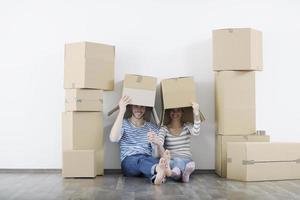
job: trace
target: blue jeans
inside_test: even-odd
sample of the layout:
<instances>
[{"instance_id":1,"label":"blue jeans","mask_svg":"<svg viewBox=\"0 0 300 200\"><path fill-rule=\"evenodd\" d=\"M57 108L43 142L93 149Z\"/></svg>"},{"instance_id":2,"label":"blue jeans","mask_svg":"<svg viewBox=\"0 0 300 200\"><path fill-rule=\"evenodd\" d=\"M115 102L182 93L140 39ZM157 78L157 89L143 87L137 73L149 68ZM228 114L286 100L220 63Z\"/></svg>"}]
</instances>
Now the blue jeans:
<instances>
[{"instance_id":1,"label":"blue jeans","mask_svg":"<svg viewBox=\"0 0 300 200\"><path fill-rule=\"evenodd\" d=\"M171 159L170 162L170 168L173 169L174 167L178 167L181 171L182 173L185 170L186 164L194 160L190 159L191 158L185 158L175 157Z\"/></svg>"},{"instance_id":2,"label":"blue jeans","mask_svg":"<svg viewBox=\"0 0 300 200\"><path fill-rule=\"evenodd\" d=\"M133 155L125 157L122 162L121 164L122 172L124 176L142 176L153 179L155 178L155 168L157 164L159 161L160 160L149 155L139 154L136 155Z\"/></svg>"}]
</instances>

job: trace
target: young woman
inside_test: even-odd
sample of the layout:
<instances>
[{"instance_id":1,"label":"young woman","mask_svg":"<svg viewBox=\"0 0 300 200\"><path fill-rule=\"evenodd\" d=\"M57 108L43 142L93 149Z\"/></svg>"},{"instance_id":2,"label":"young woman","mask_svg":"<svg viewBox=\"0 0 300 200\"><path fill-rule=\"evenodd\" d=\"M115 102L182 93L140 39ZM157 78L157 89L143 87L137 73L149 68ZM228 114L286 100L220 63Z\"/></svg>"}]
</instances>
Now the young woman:
<instances>
[{"instance_id":1,"label":"young woman","mask_svg":"<svg viewBox=\"0 0 300 200\"><path fill-rule=\"evenodd\" d=\"M200 120L199 105L193 101L192 105L194 118L194 124L190 123L182 123L182 117L184 110L181 108L177 108L169 110L169 117L170 119L168 124L160 128L158 136L154 134L148 135L149 139L154 143L158 145L159 153L162 157L165 149L169 150L171 158L170 162L171 172L170 176L176 180L180 180L183 182L189 182L189 178L191 174L195 169L195 163L192 159L191 148L191 135L200 135Z\"/></svg>"}]
</instances>

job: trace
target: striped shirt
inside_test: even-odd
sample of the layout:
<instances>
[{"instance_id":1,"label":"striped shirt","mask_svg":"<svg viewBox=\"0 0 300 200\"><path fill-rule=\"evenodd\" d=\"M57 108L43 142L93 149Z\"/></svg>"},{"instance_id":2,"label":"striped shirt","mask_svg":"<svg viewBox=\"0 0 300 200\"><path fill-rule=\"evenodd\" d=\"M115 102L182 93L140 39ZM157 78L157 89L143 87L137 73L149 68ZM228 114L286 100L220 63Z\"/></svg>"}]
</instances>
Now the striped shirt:
<instances>
[{"instance_id":1,"label":"striped shirt","mask_svg":"<svg viewBox=\"0 0 300 200\"><path fill-rule=\"evenodd\" d=\"M199 135L200 133L200 121L194 121L194 125L191 123L186 123L183 125L182 132L178 135L171 134L167 126L164 126L160 128L159 133L159 138L163 145L164 143L164 148L169 150L172 158L173 157L192 158L191 147L191 135Z\"/></svg>"},{"instance_id":2,"label":"striped shirt","mask_svg":"<svg viewBox=\"0 0 300 200\"><path fill-rule=\"evenodd\" d=\"M150 130L156 133L158 133L158 126L153 123L149 122L145 122L144 126L140 127L136 127L128 120L130 119L124 119L123 122L121 130L121 138L119 142L120 146L120 158L122 162L124 158L128 156L139 154L152 155L152 149L153 151L152 145L148 142L148 138L147 135Z\"/></svg>"}]
</instances>

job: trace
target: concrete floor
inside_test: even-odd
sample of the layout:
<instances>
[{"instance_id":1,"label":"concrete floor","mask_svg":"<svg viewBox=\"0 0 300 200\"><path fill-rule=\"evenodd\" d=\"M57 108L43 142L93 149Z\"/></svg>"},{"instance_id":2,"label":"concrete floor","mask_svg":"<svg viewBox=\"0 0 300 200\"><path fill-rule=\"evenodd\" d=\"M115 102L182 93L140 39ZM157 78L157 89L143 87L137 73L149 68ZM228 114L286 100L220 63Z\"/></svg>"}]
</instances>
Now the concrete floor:
<instances>
[{"instance_id":1,"label":"concrete floor","mask_svg":"<svg viewBox=\"0 0 300 200\"><path fill-rule=\"evenodd\" d=\"M59 172L35 173L16 173L0 172L0 200L14 199L21 200L29 200L72 199L87 199L112 200L116 199L129 200L141 200L162 199L167 200L218 199L260 199L264 200L273 199L283 199L287 200L296 199L300 199L300 180L265 182L249 182L249 183L234 181L230 181L219 177L213 174L194 174L191 179L190 183L183 184L172 181L168 181L164 184L160 186L155 186L151 184L144 178L126 178L119 174L112 174L98 177L94 179L63 179Z\"/></svg>"}]
</instances>

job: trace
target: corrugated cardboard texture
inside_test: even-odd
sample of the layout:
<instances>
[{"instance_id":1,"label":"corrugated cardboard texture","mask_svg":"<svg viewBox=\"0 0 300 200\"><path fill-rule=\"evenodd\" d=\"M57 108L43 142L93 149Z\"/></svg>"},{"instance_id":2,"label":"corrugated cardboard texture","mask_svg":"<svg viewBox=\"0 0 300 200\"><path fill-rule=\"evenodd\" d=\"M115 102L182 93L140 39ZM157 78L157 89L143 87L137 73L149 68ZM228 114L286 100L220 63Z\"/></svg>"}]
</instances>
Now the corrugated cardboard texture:
<instances>
[{"instance_id":1,"label":"corrugated cardboard texture","mask_svg":"<svg viewBox=\"0 0 300 200\"><path fill-rule=\"evenodd\" d=\"M262 41L262 32L249 28L234 28L232 29L221 29L213 31L213 64L214 70L218 71L227 70L263 70Z\"/></svg>"},{"instance_id":2,"label":"corrugated cardboard texture","mask_svg":"<svg viewBox=\"0 0 300 200\"><path fill-rule=\"evenodd\" d=\"M249 143L245 142L243 143L228 143L227 150L227 177L231 179L239 180L244 181L254 181L277 180L296 179L300 179L300 143Z\"/></svg>"},{"instance_id":3,"label":"corrugated cardboard texture","mask_svg":"<svg viewBox=\"0 0 300 200\"><path fill-rule=\"evenodd\" d=\"M97 175L96 164L96 155L95 151L91 150L71 150L67 151L63 151L63 162L62 173L63 177L94 177Z\"/></svg>"},{"instance_id":4,"label":"corrugated cardboard texture","mask_svg":"<svg viewBox=\"0 0 300 200\"><path fill-rule=\"evenodd\" d=\"M143 76L137 75L127 74L123 82L123 89L122 96L126 95L130 97L133 105L139 105L143 106L154 107L156 91L156 84L157 80L155 77Z\"/></svg>"},{"instance_id":5,"label":"corrugated cardboard texture","mask_svg":"<svg viewBox=\"0 0 300 200\"><path fill-rule=\"evenodd\" d=\"M175 78L165 79L161 81L162 98L163 102L163 108L166 109L176 108L183 107L189 107L191 106L191 102L196 102L196 86L194 81L192 77L177 77L179 78Z\"/></svg>"},{"instance_id":6,"label":"corrugated cardboard texture","mask_svg":"<svg viewBox=\"0 0 300 200\"><path fill-rule=\"evenodd\" d=\"M65 44L65 60L64 83L64 88L88 88L108 90L114 90L114 65L115 49L113 46L102 44L87 42L81 42L77 43Z\"/></svg>"},{"instance_id":7,"label":"corrugated cardboard texture","mask_svg":"<svg viewBox=\"0 0 300 200\"><path fill-rule=\"evenodd\" d=\"M102 111L103 109L103 99L102 101L103 95L103 91L101 90L80 89L79 89L66 89L65 92L65 111Z\"/></svg>"},{"instance_id":8,"label":"corrugated cardboard texture","mask_svg":"<svg viewBox=\"0 0 300 200\"><path fill-rule=\"evenodd\" d=\"M247 135L252 134L256 132L256 116L255 93L255 72L228 71L215 72L215 82L216 86L215 95L216 110L217 132L218 134L227 135Z\"/></svg>"},{"instance_id":9,"label":"corrugated cardboard texture","mask_svg":"<svg viewBox=\"0 0 300 200\"><path fill-rule=\"evenodd\" d=\"M161 81L161 90L163 106L163 110L161 116L161 125L165 125L169 123L169 115L170 109L177 108L183 108L184 112L182 117L182 121L185 122L189 122L193 123L193 111L191 105L192 102L197 102L196 97L196 88L195 83L192 77L177 77L179 78L175 78L165 79ZM201 115L203 114L199 111Z\"/></svg>"},{"instance_id":10,"label":"corrugated cardboard texture","mask_svg":"<svg viewBox=\"0 0 300 200\"><path fill-rule=\"evenodd\" d=\"M270 140L270 136L264 135L257 135L237 136L229 136L217 135L216 138L216 163L215 161L216 167L215 165L216 172L219 176L224 177L226 177L227 171L227 143L230 142L269 142Z\"/></svg>"}]
</instances>

